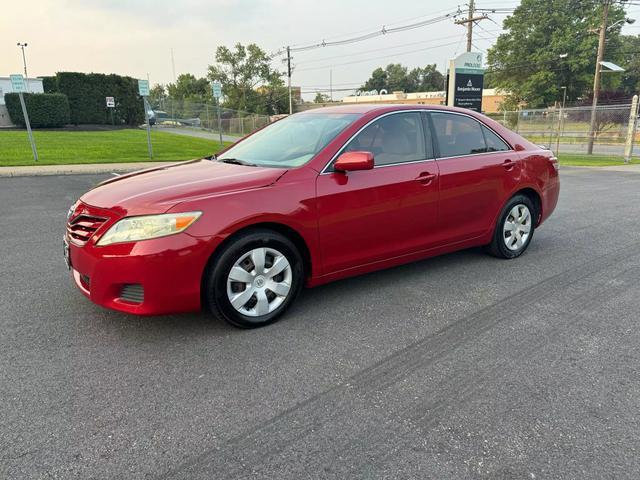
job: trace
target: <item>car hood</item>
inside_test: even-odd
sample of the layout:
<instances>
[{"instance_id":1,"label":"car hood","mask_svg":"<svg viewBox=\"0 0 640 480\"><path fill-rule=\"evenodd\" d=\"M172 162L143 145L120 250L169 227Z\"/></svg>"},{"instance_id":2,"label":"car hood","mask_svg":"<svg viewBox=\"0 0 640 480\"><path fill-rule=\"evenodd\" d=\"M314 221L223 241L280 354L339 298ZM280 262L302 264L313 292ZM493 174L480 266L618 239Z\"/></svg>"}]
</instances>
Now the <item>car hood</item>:
<instances>
[{"instance_id":1,"label":"car hood","mask_svg":"<svg viewBox=\"0 0 640 480\"><path fill-rule=\"evenodd\" d=\"M280 168L265 168L230 164L202 159L143 170L108 179L83 195L80 199L85 204L114 211L121 215L135 215L165 212L176 204L187 200L243 190L268 186L276 182L288 170Z\"/></svg>"}]
</instances>

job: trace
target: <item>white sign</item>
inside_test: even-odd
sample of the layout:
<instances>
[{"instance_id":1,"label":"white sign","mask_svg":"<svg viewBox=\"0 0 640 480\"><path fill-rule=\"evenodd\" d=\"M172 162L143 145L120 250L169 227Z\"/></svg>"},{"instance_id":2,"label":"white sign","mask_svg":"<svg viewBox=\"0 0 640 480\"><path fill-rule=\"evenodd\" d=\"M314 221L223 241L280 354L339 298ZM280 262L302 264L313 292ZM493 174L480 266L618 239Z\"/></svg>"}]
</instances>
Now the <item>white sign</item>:
<instances>
[{"instance_id":1,"label":"white sign","mask_svg":"<svg viewBox=\"0 0 640 480\"><path fill-rule=\"evenodd\" d=\"M149 85L149 81L140 79L138 82L139 95L143 97L149 96L150 92Z\"/></svg>"},{"instance_id":2,"label":"white sign","mask_svg":"<svg viewBox=\"0 0 640 480\"><path fill-rule=\"evenodd\" d=\"M114 97L106 97L106 107L109 108L115 108L115 101Z\"/></svg>"},{"instance_id":3,"label":"white sign","mask_svg":"<svg viewBox=\"0 0 640 480\"><path fill-rule=\"evenodd\" d=\"M456 72L461 73L483 73L482 60L482 54L478 52L466 52L456 57L453 61Z\"/></svg>"},{"instance_id":4,"label":"white sign","mask_svg":"<svg viewBox=\"0 0 640 480\"><path fill-rule=\"evenodd\" d=\"M23 76L22 74L11 74L10 77L13 92L26 92L26 87Z\"/></svg>"},{"instance_id":5,"label":"white sign","mask_svg":"<svg viewBox=\"0 0 640 480\"><path fill-rule=\"evenodd\" d=\"M216 81L211 83L212 93L213 97L216 98L220 98L222 95L221 89L222 87L221 83Z\"/></svg>"}]
</instances>

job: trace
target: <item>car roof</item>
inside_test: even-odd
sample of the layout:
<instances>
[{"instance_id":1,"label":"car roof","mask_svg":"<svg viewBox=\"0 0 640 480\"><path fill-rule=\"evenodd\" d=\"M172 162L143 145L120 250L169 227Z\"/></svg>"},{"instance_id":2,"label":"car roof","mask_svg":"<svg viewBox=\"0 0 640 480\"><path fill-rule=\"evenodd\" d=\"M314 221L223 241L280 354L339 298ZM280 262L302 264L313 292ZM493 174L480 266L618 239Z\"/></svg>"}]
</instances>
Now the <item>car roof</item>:
<instances>
[{"instance_id":1,"label":"car roof","mask_svg":"<svg viewBox=\"0 0 640 480\"><path fill-rule=\"evenodd\" d=\"M437 110L458 112L473 115L477 113L467 109L431 104L368 104L364 103L360 104L349 104L311 109L299 113L303 114L380 114L392 111L405 110Z\"/></svg>"}]
</instances>

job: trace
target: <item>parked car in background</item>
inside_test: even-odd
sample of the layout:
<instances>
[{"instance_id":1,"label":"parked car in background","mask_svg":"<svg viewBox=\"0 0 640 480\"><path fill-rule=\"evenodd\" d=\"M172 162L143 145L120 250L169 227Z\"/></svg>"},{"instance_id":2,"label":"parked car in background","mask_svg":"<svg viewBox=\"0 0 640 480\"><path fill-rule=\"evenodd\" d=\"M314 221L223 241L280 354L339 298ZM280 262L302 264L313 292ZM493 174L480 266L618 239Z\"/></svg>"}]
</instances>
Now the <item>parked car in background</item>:
<instances>
[{"instance_id":1,"label":"parked car in background","mask_svg":"<svg viewBox=\"0 0 640 480\"><path fill-rule=\"evenodd\" d=\"M147 115L149 120L149 125L152 126L156 124L157 123L157 119L156 114L152 109L148 109L147 111Z\"/></svg>"},{"instance_id":2,"label":"parked car in background","mask_svg":"<svg viewBox=\"0 0 640 480\"><path fill-rule=\"evenodd\" d=\"M265 326L283 315L303 286L312 286L473 246L485 246L492 255L507 259L519 257L528 247L536 230L555 209L559 193L558 162L553 155L480 114L466 110L436 106L352 105L314 110L289 116L239 141L216 157L154 168L107 180L81 197L70 209L64 242L66 255L75 283L84 294L99 305L134 314L159 314L206 309L238 327Z\"/></svg>"}]
</instances>

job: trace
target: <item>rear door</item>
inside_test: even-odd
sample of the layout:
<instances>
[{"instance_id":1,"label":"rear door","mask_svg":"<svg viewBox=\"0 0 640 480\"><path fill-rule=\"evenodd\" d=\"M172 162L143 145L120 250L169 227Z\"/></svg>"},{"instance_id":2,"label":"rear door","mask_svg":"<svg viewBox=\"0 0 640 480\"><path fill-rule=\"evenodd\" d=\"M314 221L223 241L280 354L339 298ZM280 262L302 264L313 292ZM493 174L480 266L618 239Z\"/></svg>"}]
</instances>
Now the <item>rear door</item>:
<instances>
[{"instance_id":1,"label":"rear door","mask_svg":"<svg viewBox=\"0 0 640 480\"><path fill-rule=\"evenodd\" d=\"M331 166L317 178L317 192L319 216L319 232L325 274L379 261L424 249L432 245L437 226L438 192L438 168L434 160L430 131L425 125L423 115L419 112L400 111L387 114L373 121L350 140L341 151L368 151L374 154L375 167L371 170L347 172L334 172Z\"/></svg>"},{"instance_id":2,"label":"rear door","mask_svg":"<svg viewBox=\"0 0 640 480\"><path fill-rule=\"evenodd\" d=\"M482 235L492 228L495 217L506 200L506 196L518 185L521 167L518 154L494 132L472 117L467 115L443 111L430 113L436 148L436 154L440 177L440 210L439 233L441 242L446 244L471 239Z\"/></svg>"}]
</instances>

